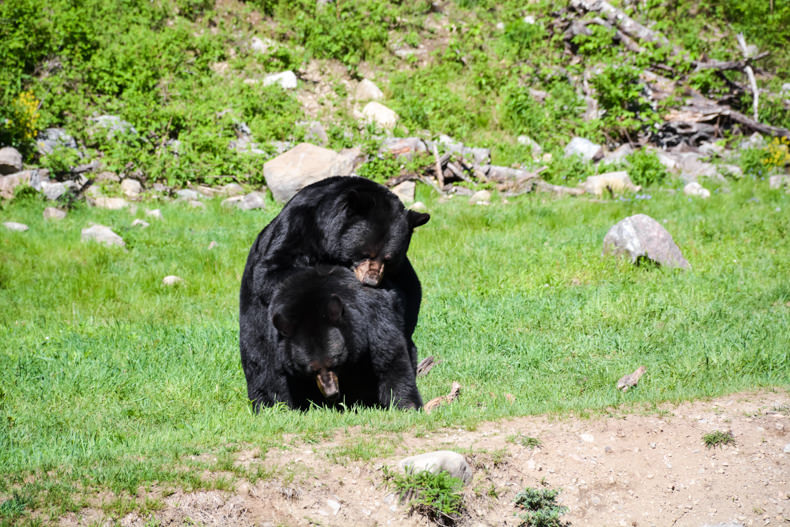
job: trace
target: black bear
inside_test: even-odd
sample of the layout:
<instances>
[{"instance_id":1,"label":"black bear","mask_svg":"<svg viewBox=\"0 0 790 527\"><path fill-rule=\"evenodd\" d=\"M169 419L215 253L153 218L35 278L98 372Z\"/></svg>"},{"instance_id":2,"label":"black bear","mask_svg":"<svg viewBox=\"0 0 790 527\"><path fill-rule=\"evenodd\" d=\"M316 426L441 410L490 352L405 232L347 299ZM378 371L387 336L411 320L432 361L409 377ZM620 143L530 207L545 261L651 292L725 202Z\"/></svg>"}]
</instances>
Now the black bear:
<instances>
[{"instance_id":1,"label":"black bear","mask_svg":"<svg viewBox=\"0 0 790 527\"><path fill-rule=\"evenodd\" d=\"M256 387L271 345L266 336L272 324L268 312L274 291L293 273L312 266L323 264L349 268L363 284L391 292L396 296L403 319L403 330L412 367L416 372L417 352L411 338L417 322L421 298L420 282L406 254L414 228L429 221L430 215L405 209L399 199L384 186L360 177L333 177L312 184L299 191L260 233L251 247L242 279L240 293L240 345L242 365L247 379L249 397L256 409L260 404Z\"/></svg>"},{"instance_id":2,"label":"black bear","mask_svg":"<svg viewBox=\"0 0 790 527\"><path fill-rule=\"evenodd\" d=\"M409 409L421 409L422 403L416 384L416 374L410 360L400 300L396 293L390 290L363 286L349 268L318 266L297 270L281 283L274 293L267 313L271 323L268 327L254 373L248 386L256 408L282 402L295 409L308 409L311 404L333 406L343 404L348 407L355 405Z\"/></svg>"}]
</instances>

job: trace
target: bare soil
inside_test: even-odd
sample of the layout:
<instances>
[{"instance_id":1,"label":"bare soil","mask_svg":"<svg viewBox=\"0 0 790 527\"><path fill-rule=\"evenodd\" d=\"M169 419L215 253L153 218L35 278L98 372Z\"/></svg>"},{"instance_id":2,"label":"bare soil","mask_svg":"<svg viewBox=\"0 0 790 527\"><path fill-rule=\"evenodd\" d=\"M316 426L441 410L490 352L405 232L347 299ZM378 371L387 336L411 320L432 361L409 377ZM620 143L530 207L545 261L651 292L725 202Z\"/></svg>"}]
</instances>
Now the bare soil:
<instances>
[{"instance_id":1,"label":"bare soil","mask_svg":"<svg viewBox=\"0 0 790 527\"><path fill-rule=\"evenodd\" d=\"M382 457L355 462L337 452L370 437L351 430L339 432L331 439L314 444L294 443L289 448L239 452L237 463L273 468L275 476L254 483L238 482L235 492L208 491L186 494L180 491L162 498L165 507L145 519L133 512L119 521L124 526L173 525L241 526L310 525L340 526L359 525L427 526L430 522L401 503L383 483L382 466L395 467L401 458L418 453L446 449L464 453L476 473L464 490L466 512L459 526L520 525L513 502L515 495L526 487L561 489L558 501L570 509L562 518L573 526L713 526L790 525L790 397L786 390L737 394L705 401L663 406L658 411L616 410L594 418L533 416L482 423L476 430L446 429L420 437L406 434L381 439ZM62 525L104 524L100 511L85 508L80 514L63 517ZM736 443L710 448L703 443L703 436L714 431L731 431ZM537 449L521 445L517 438L536 437L542 444Z\"/></svg>"}]
</instances>

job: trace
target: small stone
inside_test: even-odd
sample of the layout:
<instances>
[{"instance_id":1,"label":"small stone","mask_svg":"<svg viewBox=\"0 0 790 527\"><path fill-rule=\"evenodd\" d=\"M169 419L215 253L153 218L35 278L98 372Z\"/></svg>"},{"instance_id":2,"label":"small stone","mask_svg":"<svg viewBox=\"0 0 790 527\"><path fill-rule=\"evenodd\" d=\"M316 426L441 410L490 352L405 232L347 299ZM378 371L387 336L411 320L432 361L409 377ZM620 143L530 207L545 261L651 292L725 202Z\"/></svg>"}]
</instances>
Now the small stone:
<instances>
[{"instance_id":1,"label":"small stone","mask_svg":"<svg viewBox=\"0 0 790 527\"><path fill-rule=\"evenodd\" d=\"M427 212L427 207L423 202L419 201L412 203L412 205L408 207L410 208L408 209L413 210L416 212Z\"/></svg>"},{"instance_id":2,"label":"small stone","mask_svg":"<svg viewBox=\"0 0 790 527\"><path fill-rule=\"evenodd\" d=\"M154 209L150 210L146 210L145 215L149 217L158 219L162 219L162 214L160 209Z\"/></svg>"},{"instance_id":3,"label":"small stone","mask_svg":"<svg viewBox=\"0 0 790 527\"><path fill-rule=\"evenodd\" d=\"M594 436L591 434L587 433L583 433L579 436L582 440L582 441L590 443L594 442Z\"/></svg>"},{"instance_id":4,"label":"small stone","mask_svg":"<svg viewBox=\"0 0 790 527\"><path fill-rule=\"evenodd\" d=\"M263 80L263 85L268 86L274 84L279 84L284 89L295 89L297 86L297 77L291 70L267 75Z\"/></svg>"},{"instance_id":5,"label":"small stone","mask_svg":"<svg viewBox=\"0 0 790 527\"><path fill-rule=\"evenodd\" d=\"M228 183L221 188L221 193L225 195L230 197L243 195L245 192L244 188L240 185L236 183Z\"/></svg>"},{"instance_id":6,"label":"small stone","mask_svg":"<svg viewBox=\"0 0 790 527\"><path fill-rule=\"evenodd\" d=\"M250 193L245 196L239 201L237 205L239 209L244 210L265 209L265 193L255 191Z\"/></svg>"},{"instance_id":7,"label":"small stone","mask_svg":"<svg viewBox=\"0 0 790 527\"><path fill-rule=\"evenodd\" d=\"M175 192L178 199L183 200L196 200L201 198L200 193L192 189L180 189Z\"/></svg>"},{"instance_id":8,"label":"small stone","mask_svg":"<svg viewBox=\"0 0 790 527\"><path fill-rule=\"evenodd\" d=\"M603 156L603 151L602 147L584 138L578 137L574 137L563 150L567 158L573 155L581 156L584 161L596 161Z\"/></svg>"},{"instance_id":9,"label":"small stone","mask_svg":"<svg viewBox=\"0 0 790 527\"><path fill-rule=\"evenodd\" d=\"M355 93L355 98L360 101L375 101L383 99L384 95L375 83L367 79L363 79L357 86Z\"/></svg>"},{"instance_id":10,"label":"small stone","mask_svg":"<svg viewBox=\"0 0 790 527\"><path fill-rule=\"evenodd\" d=\"M143 220L138 218L133 221L132 223L132 227L139 226L142 228L146 228L150 226L151 225L147 222Z\"/></svg>"},{"instance_id":11,"label":"small stone","mask_svg":"<svg viewBox=\"0 0 790 527\"><path fill-rule=\"evenodd\" d=\"M657 443L653 442L652 441L649 445L651 449L656 449L657 447Z\"/></svg>"},{"instance_id":12,"label":"small stone","mask_svg":"<svg viewBox=\"0 0 790 527\"><path fill-rule=\"evenodd\" d=\"M65 218L67 214L66 211L61 210L53 207L47 207L43 212L43 217L47 220L61 220Z\"/></svg>"},{"instance_id":13,"label":"small stone","mask_svg":"<svg viewBox=\"0 0 790 527\"><path fill-rule=\"evenodd\" d=\"M13 147L0 148L0 174L12 174L21 171L23 166L22 157L21 153Z\"/></svg>"},{"instance_id":14,"label":"small stone","mask_svg":"<svg viewBox=\"0 0 790 527\"><path fill-rule=\"evenodd\" d=\"M362 109L362 117L364 121L376 124L382 128L389 130L393 129L399 120L399 116L391 109L375 101L374 102L370 102Z\"/></svg>"},{"instance_id":15,"label":"small stone","mask_svg":"<svg viewBox=\"0 0 790 527\"><path fill-rule=\"evenodd\" d=\"M142 186L138 180L128 178L121 181L121 190L127 197L134 198L138 196L142 190Z\"/></svg>"},{"instance_id":16,"label":"small stone","mask_svg":"<svg viewBox=\"0 0 790 527\"><path fill-rule=\"evenodd\" d=\"M783 451L785 453L790 454L790 443L789 443L785 445Z\"/></svg>"},{"instance_id":17,"label":"small stone","mask_svg":"<svg viewBox=\"0 0 790 527\"><path fill-rule=\"evenodd\" d=\"M685 185L683 190L686 195L699 197L703 199L709 198L711 194L709 190L706 189L696 181L694 181Z\"/></svg>"},{"instance_id":18,"label":"small stone","mask_svg":"<svg viewBox=\"0 0 790 527\"><path fill-rule=\"evenodd\" d=\"M174 275L168 275L163 278L162 283L163 285L168 286L172 286L178 284L184 283L184 279L178 276Z\"/></svg>"},{"instance_id":19,"label":"small stone","mask_svg":"<svg viewBox=\"0 0 790 527\"><path fill-rule=\"evenodd\" d=\"M23 232L28 230L30 228L26 225L21 223L15 222L4 222L3 224L5 228L12 231Z\"/></svg>"},{"instance_id":20,"label":"small stone","mask_svg":"<svg viewBox=\"0 0 790 527\"><path fill-rule=\"evenodd\" d=\"M477 205L489 205L491 197L491 192L486 190L481 190L474 193L469 199L469 203Z\"/></svg>"},{"instance_id":21,"label":"small stone","mask_svg":"<svg viewBox=\"0 0 790 527\"><path fill-rule=\"evenodd\" d=\"M463 455L450 451L436 451L406 458L400 461L399 465L402 470L415 472L428 471L435 474L440 471L444 471L466 483L471 479L473 474L471 468L466 461Z\"/></svg>"},{"instance_id":22,"label":"small stone","mask_svg":"<svg viewBox=\"0 0 790 527\"><path fill-rule=\"evenodd\" d=\"M244 198L244 196L233 196L223 200L220 205L225 208L235 207L239 205Z\"/></svg>"},{"instance_id":23,"label":"small stone","mask_svg":"<svg viewBox=\"0 0 790 527\"><path fill-rule=\"evenodd\" d=\"M96 183L107 182L113 182L117 183L120 182L120 177L116 174L112 172L108 171L104 171L97 174L95 180Z\"/></svg>"},{"instance_id":24,"label":"small stone","mask_svg":"<svg viewBox=\"0 0 790 527\"><path fill-rule=\"evenodd\" d=\"M331 510L331 511L333 515L337 515L341 508L341 504L338 502L332 499L327 499L327 504Z\"/></svg>"},{"instance_id":25,"label":"small stone","mask_svg":"<svg viewBox=\"0 0 790 527\"><path fill-rule=\"evenodd\" d=\"M124 208L128 207L129 203L125 199L121 198L98 196L92 200L95 207L100 208L111 210L120 210Z\"/></svg>"},{"instance_id":26,"label":"small stone","mask_svg":"<svg viewBox=\"0 0 790 527\"><path fill-rule=\"evenodd\" d=\"M82 241L94 241L109 246L119 246L124 247L125 243L122 238L115 233L108 227L96 224L81 230L81 237Z\"/></svg>"}]
</instances>

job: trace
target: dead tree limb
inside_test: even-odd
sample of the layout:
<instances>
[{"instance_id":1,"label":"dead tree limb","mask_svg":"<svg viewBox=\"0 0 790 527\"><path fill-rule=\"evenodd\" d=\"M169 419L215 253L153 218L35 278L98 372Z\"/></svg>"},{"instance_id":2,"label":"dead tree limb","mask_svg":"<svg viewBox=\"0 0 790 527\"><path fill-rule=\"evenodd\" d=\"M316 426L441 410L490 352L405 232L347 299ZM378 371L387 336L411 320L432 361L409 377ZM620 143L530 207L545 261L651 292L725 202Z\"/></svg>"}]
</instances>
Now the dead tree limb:
<instances>
[{"instance_id":1,"label":"dead tree limb","mask_svg":"<svg viewBox=\"0 0 790 527\"><path fill-rule=\"evenodd\" d=\"M758 112L759 102L759 91L753 71L750 65L747 64L744 68L745 71L749 80L753 95L753 117L756 122L759 118ZM738 33L736 36L738 42L745 57L748 58L748 50L743 33Z\"/></svg>"},{"instance_id":2,"label":"dead tree limb","mask_svg":"<svg viewBox=\"0 0 790 527\"><path fill-rule=\"evenodd\" d=\"M700 62L696 61L693 63L696 71L707 69L712 69L724 71L729 70L743 70L752 63L767 57L772 53L767 51L758 54L752 57L747 57L740 60Z\"/></svg>"},{"instance_id":3,"label":"dead tree limb","mask_svg":"<svg viewBox=\"0 0 790 527\"><path fill-rule=\"evenodd\" d=\"M653 43L662 47L670 46L668 39L659 33L648 28L638 23L621 10L616 8L608 2L604 0L571 0L570 4L573 9L588 12L597 12L602 14L607 20L621 31L633 39Z\"/></svg>"}]
</instances>

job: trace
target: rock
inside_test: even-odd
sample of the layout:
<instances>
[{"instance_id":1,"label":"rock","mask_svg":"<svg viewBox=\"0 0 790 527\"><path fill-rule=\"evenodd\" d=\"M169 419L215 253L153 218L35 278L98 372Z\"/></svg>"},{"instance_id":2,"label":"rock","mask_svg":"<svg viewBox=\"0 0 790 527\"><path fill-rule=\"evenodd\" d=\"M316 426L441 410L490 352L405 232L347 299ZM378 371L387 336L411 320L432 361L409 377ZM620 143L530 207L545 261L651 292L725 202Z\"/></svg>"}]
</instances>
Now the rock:
<instances>
[{"instance_id":1,"label":"rock","mask_svg":"<svg viewBox=\"0 0 790 527\"><path fill-rule=\"evenodd\" d=\"M361 149L360 147L343 148L338 154L340 159L337 164L336 169L342 174L351 174L362 164L367 161L367 157Z\"/></svg>"},{"instance_id":2,"label":"rock","mask_svg":"<svg viewBox=\"0 0 790 527\"><path fill-rule=\"evenodd\" d=\"M520 135L517 139L518 144L530 147L533 158L539 157L543 152L542 147L538 143L528 136L524 135Z\"/></svg>"},{"instance_id":3,"label":"rock","mask_svg":"<svg viewBox=\"0 0 790 527\"><path fill-rule=\"evenodd\" d=\"M265 209L265 195L263 192L259 192L255 191L250 193L245 196L238 202L237 207L242 210Z\"/></svg>"},{"instance_id":4,"label":"rock","mask_svg":"<svg viewBox=\"0 0 790 527\"><path fill-rule=\"evenodd\" d=\"M9 222L3 222L4 227L8 230L19 232L23 232L28 230L30 228L26 225L21 223L15 222Z\"/></svg>"},{"instance_id":5,"label":"rock","mask_svg":"<svg viewBox=\"0 0 790 527\"><path fill-rule=\"evenodd\" d=\"M603 155L603 151L602 147L584 138L578 137L574 137L566 146L564 150L565 156L568 157L574 155L580 156L585 161L598 161Z\"/></svg>"},{"instance_id":6,"label":"rock","mask_svg":"<svg viewBox=\"0 0 790 527\"><path fill-rule=\"evenodd\" d=\"M108 182L112 182L116 183L120 182L120 177L116 173L108 171L102 171L97 174L95 178L95 183Z\"/></svg>"},{"instance_id":7,"label":"rock","mask_svg":"<svg viewBox=\"0 0 790 527\"><path fill-rule=\"evenodd\" d=\"M322 146L326 146L329 142L328 136L322 124L318 121L309 121L311 122L297 123L298 125L306 126L305 141Z\"/></svg>"},{"instance_id":8,"label":"rock","mask_svg":"<svg viewBox=\"0 0 790 527\"><path fill-rule=\"evenodd\" d=\"M487 190L481 190L474 193L469 199L469 203L477 205L489 205L491 197L491 192Z\"/></svg>"},{"instance_id":9,"label":"rock","mask_svg":"<svg viewBox=\"0 0 790 527\"><path fill-rule=\"evenodd\" d=\"M405 181L390 189L404 204L413 202L415 195L416 183L413 181Z\"/></svg>"},{"instance_id":10,"label":"rock","mask_svg":"<svg viewBox=\"0 0 790 527\"><path fill-rule=\"evenodd\" d=\"M471 480L473 473L471 468L466 461L463 455L457 453L452 451L436 451L406 458L399 462L399 468L405 472L418 472L427 471L435 474L441 471L446 472L452 476L462 480L465 483Z\"/></svg>"},{"instance_id":11,"label":"rock","mask_svg":"<svg viewBox=\"0 0 790 527\"><path fill-rule=\"evenodd\" d=\"M785 453L790 454L790 443L789 443L785 445L783 451Z\"/></svg>"},{"instance_id":12,"label":"rock","mask_svg":"<svg viewBox=\"0 0 790 527\"><path fill-rule=\"evenodd\" d=\"M281 72L268 75L262 80L265 87L273 84L279 84L282 88L288 90L297 88L297 78L293 71L288 70L288 71Z\"/></svg>"},{"instance_id":13,"label":"rock","mask_svg":"<svg viewBox=\"0 0 790 527\"><path fill-rule=\"evenodd\" d=\"M684 152L682 153L673 154L677 162L681 178L687 183L695 181L701 177L706 177L710 178L723 179L719 174L715 165L702 161L702 156L693 152Z\"/></svg>"},{"instance_id":14,"label":"rock","mask_svg":"<svg viewBox=\"0 0 790 527\"><path fill-rule=\"evenodd\" d=\"M150 226L151 225L147 222L143 220L138 218L133 221L131 225L134 227L139 226L142 228L146 228Z\"/></svg>"},{"instance_id":15,"label":"rock","mask_svg":"<svg viewBox=\"0 0 790 527\"><path fill-rule=\"evenodd\" d=\"M53 201L59 198L67 192L67 186L62 182L43 182L41 190L47 200Z\"/></svg>"},{"instance_id":16,"label":"rock","mask_svg":"<svg viewBox=\"0 0 790 527\"><path fill-rule=\"evenodd\" d=\"M699 197L705 199L709 198L711 194L709 190L706 189L701 185L695 181L689 183L684 186L683 191L686 195Z\"/></svg>"},{"instance_id":17,"label":"rock","mask_svg":"<svg viewBox=\"0 0 790 527\"><path fill-rule=\"evenodd\" d=\"M341 508L341 504L335 500L331 499L327 499L327 504L329 507L333 515L337 515Z\"/></svg>"},{"instance_id":18,"label":"rock","mask_svg":"<svg viewBox=\"0 0 790 527\"><path fill-rule=\"evenodd\" d=\"M410 160L414 158L416 154L428 152L427 146L424 141L418 137L396 138L391 137L384 140L380 148L379 152Z\"/></svg>"},{"instance_id":19,"label":"rock","mask_svg":"<svg viewBox=\"0 0 790 527\"><path fill-rule=\"evenodd\" d=\"M110 197L99 196L92 199L92 205L96 207L111 210L120 210L125 208L129 206L129 203L124 198Z\"/></svg>"},{"instance_id":20,"label":"rock","mask_svg":"<svg viewBox=\"0 0 790 527\"><path fill-rule=\"evenodd\" d=\"M8 175L0 175L0 198L9 199L13 198L14 192L19 185L26 184L30 184L31 171L23 171Z\"/></svg>"},{"instance_id":21,"label":"rock","mask_svg":"<svg viewBox=\"0 0 790 527\"><path fill-rule=\"evenodd\" d=\"M57 149L68 148L66 149L77 150L78 146L75 139L62 128L48 128L38 133L36 141L37 150L39 154L43 156L48 155Z\"/></svg>"},{"instance_id":22,"label":"rock","mask_svg":"<svg viewBox=\"0 0 790 527\"><path fill-rule=\"evenodd\" d=\"M605 235L603 243L603 254L628 255L633 263L638 263L640 259L645 258L663 266L676 267L686 269L690 268L688 261L684 258L680 250L664 227L652 218L644 214L639 214L625 218L614 225Z\"/></svg>"},{"instance_id":23,"label":"rock","mask_svg":"<svg viewBox=\"0 0 790 527\"><path fill-rule=\"evenodd\" d=\"M363 79L356 87L355 96L356 100L361 101L376 101L381 100L385 97L383 93L375 83L367 79Z\"/></svg>"},{"instance_id":24,"label":"rock","mask_svg":"<svg viewBox=\"0 0 790 527\"><path fill-rule=\"evenodd\" d=\"M147 210L145 213L146 216L158 219L162 219L161 209L153 209L151 210Z\"/></svg>"},{"instance_id":25,"label":"rock","mask_svg":"<svg viewBox=\"0 0 790 527\"><path fill-rule=\"evenodd\" d=\"M119 246L124 247L125 243L122 238L115 233L108 227L96 224L81 230L81 237L82 241L94 241L109 246Z\"/></svg>"},{"instance_id":26,"label":"rock","mask_svg":"<svg viewBox=\"0 0 790 527\"><path fill-rule=\"evenodd\" d=\"M667 170L672 171L676 171L679 165L673 156L663 151L659 150L654 150L654 152L659 161Z\"/></svg>"},{"instance_id":27,"label":"rock","mask_svg":"<svg viewBox=\"0 0 790 527\"><path fill-rule=\"evenodd\" d=\"M375 124L386 130L390 130L394 128L399 120L399 116L391 109L377 102L370 102L362 109L362 117L363 121Z\"/></svg>"},{"instance_id":28,"label":"rock","mask_svg":"<svg viewBox=\"0 0 790 527\"><path fill-rule=\"evenodd\" d=\"M188 189L180 189L175 192L177 199L186 201L191 200L197 200L202 198L201 194L195 190L186 188Z\"/></svg>"},{"instance_id":29,"label":"rock","mask_svg":"<svg viewBox=\"0 0 790 527\"><path fill-rule=\"evenodd\" d=\"M307 143L301 143L292 149L264 164L264 178L275 199L279 202L287 202L298 190L314 182L336 175L346 176L351 173L349 160L331 150Z\"/></svg>"},{"instance_id":30,"label":"rock","mask_svg":"<svg viewBox=\"0 0 790 527\"><path fill-rule=\"evenodd\" d=\"M221 194L230 197L243 195L245 192L244 188L240 185L236 183L230 183L225 185L221 189Z\"/></svg>"},{"instance_id":31,"label":"rock","mask_svg":"<svg viewBox=\"0 0 790 527\"><path fill-rule=\"evenodd\" d=\"M589 193L600 196L607 190L613 193L626 190L634 192L641 190L641 186L634 185L631 181L626 171L616 171L588 177L585 182L579 186Z\"/></svg>"},{"instance_id":32,"label":"rock","mask_svg":"<svg viewBox=\"0 0 790 527\"><path fill-rule=\"evenodd\" d=\"M417 212L427 212L428 209L424 203L420 201L416 201L408 208Z\"/></svg>"},{"instance_id":33,"label":"rock","mask_svg":"<svg viewBox=\"0 0 790 527\"><path fill-rule=\"evenodd\" d=\"M117 134L125 135L128 134L137 135L137 131L132 124L124 120L117 116L111 115L103 115L89 119L95 123L93 132L95 133L96 129L100 129L103 130L108 138L114 137Z\"/></svg>"},{"instance_id":34,"label":"rock","mask_svg":"<svg viewBox=\"0 0 790 527\"><path fill-rule=\"evenodd\" d=\"M21 153L13 147L0 148L0 174L12 174L21 171L23 166L22 157Z\"/></svg>"},{"instance_id":35,"label":"rock","mask_svg":"<svg viewBox=\"0 0 790 527\"><path fill-rule=\"evenodd\" d=\"M769 177L769 189L780 189L784 187L790 188L790 175L774 175Z\"/></svg>"},{"instance_id":36,"label":"rock","mask_svg":"<svg viewBox=\"0 0 790 527\"><path fill-rule=\"evenodd\" d=\"M724 146L717 143L711 142L704 142L698 146L698 150L703 154L709 156L714 156L718 157L722 155L725 150Z\"/></svg>"},{"instance_id":37,"label":"rock","mask_svg":"<svg viewBox=\"0 0 790 527\"><path fill-rule=\"evenodd\" d=\"M126 178L121 183L121 189L124 194L125 195L130 198L137 198L142 190L142 186L140 182L134 179Z\"/></svg>"},{"instance_id":38,"label":"rock","mask_svg":"<svg viewBox=\"0 0 790 527\"><path fill-rule=\"evenodd\" d=\"M186 200L186 203L192 208L201 208L201 209L205 208L205 204L202 202L198 200Z\"/></svg>"},{"instance_id":39,"label":"rock","mask_svg":"<svg viewBox=\"0 0 790 527\"><path fill-rule=\"evenodd\" d=\"M229 208L238 206L244 198L244 196L233 196L223 200L220 205L225 208Z\"/></svg>"},{"instance_id":40,"label":"rock","mask_svg":"<svg viewBox=\"0 0 790 527\"><path fill-rule=\"evenodd\" d=\"M605 154L602 158L601 163L612 164L618 164L625 163L627 156L634 152L633 148L630 144L626 143L616 148L614 151Z\"/></svg>"},{"instance_id":41,"label":"rock","mask_svg":"<svg viewBox=\"0 0 790 527\"><path fill-rule=\"evenodd\" d=\"M720 176L725 177L730 177L736 179L741 179L743 176L743 171L739 166L730 164L720 164L717 169Z\"/></svg>"},{"instance_id":42,"label":"rock","mask_svg":"<svg viewBox=\"0 0 790 527\"><path fill-rule=\"evenodd\" d=\"M444 151L460 155L464 158L470 160L477 165L485 165L490 163L490 150L485 148L478 148L468 147L461 143L453 140L451 137L443 134L438 139L438 143ZM430 150L433 150L433 144L428 144Z\"/></svg>"},{"instance_id":43,"label":"rock","mask_svg":"<svg viewBox=\"0 0 790 527\"><path fill-rule=\"evenodd\" d=\"M53 207L46 207L43 212L43 216L45 220L61 220L65 218L67 214L66 211L61 210Z\"/></svg>"},{"instance_id":44,"label":"rock","mask_svg":"<svg viewBox=\"0 0 790 527\"><path fill-rule=\"evenodd\" d=\"M220 194L219 190L206 185L197 185L196 189L198 193L207 198L212 198Z\"/></svg>"},{"instance_id":45,"label":"rock","mask_svg":"<svg viewBox=\"0 0 790 527\"><path fill-rule=\"evenodd\" d=\"M163 278L162 283L165 286L171 286L179 284L184 283L184 279L178 276L174 275L168 275Z\"/></svg>"},{"instance_id":46,"label":"rock","mask_svg":"<svg viewBox=\"0 0 790 527\"><path fill-rule=\"evenodd\" d=\"M583 442L592 443L594 442L594 437L592 434L586 433L581 433L579 437Z\"/></svg>"},{"instance_id":47,"label":"rock","mask_svg":"<svg viewBox=\"0 0 790 527\"><path fill-rule=\"evenodd\" d=\"M249 46L251 50L256 51L254 52L265 54L271 49L276 46L276 43L270 39L266 38L262 39L254 35L250 40Z\"/></svg>"}]
</instances>

